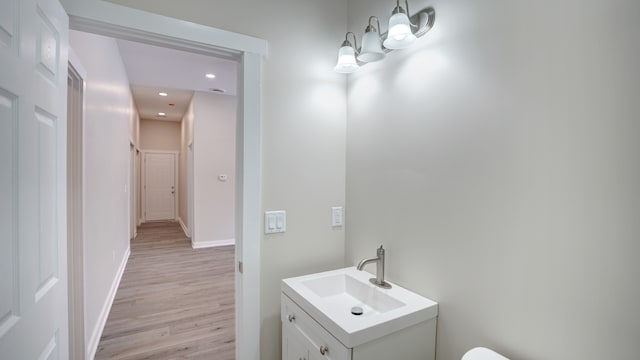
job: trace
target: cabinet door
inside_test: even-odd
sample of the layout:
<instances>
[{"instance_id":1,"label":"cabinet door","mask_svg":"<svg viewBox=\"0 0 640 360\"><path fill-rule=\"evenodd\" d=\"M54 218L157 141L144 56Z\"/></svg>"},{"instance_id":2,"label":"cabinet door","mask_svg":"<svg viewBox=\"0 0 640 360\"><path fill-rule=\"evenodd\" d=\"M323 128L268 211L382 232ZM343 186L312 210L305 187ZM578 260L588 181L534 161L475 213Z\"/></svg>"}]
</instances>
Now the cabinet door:
<instances>
[{"instance_id":1,"label":"cabinet door","mask_svg":"<svg viewBox=\"0 0 640 360\"><path fill-rule=\"evenodd\" d=\"M292 332L285 329L283 332L283 360L309 360L308 351L303 341L299 337L294 335Z\"/></svg>"},{"instance_id":2,"label":"cabinet door","mask_svg":"<svg viewBox=\"0 0 640 360\"><path fill-rule=\"evenodd\" d=\"M309 349L309 360L324 360L331 359L331 356L330 358L327 352L326 354L328 355L321 355L321 352L320 354L319 349L314 347L314 348Z\"/></svg>"},{"instance_id":3,"label":"cabinet door","mask_svg":"<svg viewBox=\"0 0 640 360\"><path fill-rule=\"evenodd\" d=\"M281 318L283 326L283 359L289 360L290 359L299 360L301 359L285 357L284 352L288 345L284 341L285 336L290 338L288 341L295 341L299 343L301 347L307 349L305 359L310 360L350 360L352 351L344 346L315 320L311 317L289 298L283 293L281 307Z\"/></svg>"},{"instance_id":4,"label":"cabinet door","mask_svg":"<svg viewBox=\"0 0 640 360\"><path fill-rule=\"evenodd\" d=\"M342 352L331 351L328 345L319 345L323 342L309 342L307 343L308 347L309 356L308 360L351 360L350 354ZM321 353L321 347L324 352L324 354Z\"/></svg>"}]
</instances>

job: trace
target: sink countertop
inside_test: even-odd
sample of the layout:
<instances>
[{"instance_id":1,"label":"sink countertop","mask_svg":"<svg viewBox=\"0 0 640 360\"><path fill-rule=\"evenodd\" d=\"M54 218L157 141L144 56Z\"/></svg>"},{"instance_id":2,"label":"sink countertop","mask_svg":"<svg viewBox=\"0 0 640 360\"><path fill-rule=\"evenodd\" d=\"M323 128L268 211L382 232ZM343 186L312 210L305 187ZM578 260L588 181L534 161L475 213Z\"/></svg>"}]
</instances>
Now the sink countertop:
<instances>
[{"instance_id":1,"label":"sink countertop","mask_svg":"<svg viewBox=\"0 0 640 360\"><path fill-rule=\"evenodd\" d=\"M296 303L348 348L352 348L400 330L437 317L438 311L437 303L390 282L392 289L385 289L375 286L368 281L373 276L365 271L358 271L354 266L330 271L301 276L282 280L281 286L282 292ZM359 317L350 313L351 306L358 306L364 309L364 314Z\"/></svg>"}]
</instances>

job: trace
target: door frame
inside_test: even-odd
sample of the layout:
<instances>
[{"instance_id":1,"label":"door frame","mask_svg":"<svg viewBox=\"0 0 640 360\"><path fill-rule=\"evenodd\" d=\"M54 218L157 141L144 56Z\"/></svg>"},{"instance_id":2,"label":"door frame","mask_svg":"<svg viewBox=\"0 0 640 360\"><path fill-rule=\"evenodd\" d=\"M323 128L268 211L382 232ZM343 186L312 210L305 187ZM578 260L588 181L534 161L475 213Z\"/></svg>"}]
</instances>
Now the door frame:
<instances>
[{"instance_id":1,"label":"door frame","mask_svg":"<svg viewBox=\"0 0 640 360\"><path fill-rule=\"evenodd\" d=\"M186 157L187 161L186 167L187 169L187 185L187 212L188 222L187 226L188 234L193 244L195 232L194 229L195 225L194 196L194 162L193 141L188 144Z\"/></svg>"},{"instance_id":2,"label":"door frame","mask_svg":"<svg viewBox=\"0 0 640 360\"><path fill-rule=\"evenodd\" d=\"M69 71L67 78L72 77L81 83L80 98L81 104L77 104L73 109L67 109L67 172L67 187L78 191L67 191L67 254L68 258L67 263L69 323L69 355L71 359L85 359L85 351L84 302L85 298L84 289L84 218L85 198L84 194L85 184L84 147L85 149L84 123L85 115L86 71L74 51L69 47L68 67Z\"/></svg>"},{"instance_id":3,"label":"door frame","mask_svg":"<svg viewBox=\"0 0 640 360\"><path fill-rule=\"evenodd\" d=\"M261 99L262 58L267 55L267 42L261 39L138 10L100 0L60 0L69 16L69 22L72 29L208 55L220 56L238 60L240 64L238 79L238 102L236 142L236 264L243 262L243 273L236 268L236 359L241 360L260 360L261 300L260 264L261 184L261 133L262 122Z\"/></svg>"},{"instance_id":4,"label":"door frame","mask_svg":"<svg viewBox=\"0 0 640 360\"><path fill-rule=\"evenodd\" d=\"M170 220L177 221L179 199L178 196L179 191L178 190L180 185L178 181L179 181L178 173L179 167L178 159L179 155L179 151L153 150L142 150L141 174L142 190L142 202L143 222L156 221L156 220L147 220L146 197L147 193L146 192L146 156L149 154L170 154L174 155L174 182L175 186L174 201L174 218Z\"/></svg>"},{"instance_id":5,"label":"door frame","mask_svg":"<svg viewBox=\"0 0 640 360\"><path fill-rule=\"evenodd\" d=\"M129 189L130 205L129 203L130 241L133 241L137 235L138 218L137 213L138 202L137 204L138 192L137 186L138 178L138 171L137 169L139 165L137 161L139 150L134 141L130 138L130 164L129 168L130 172L129 177L130 178Z\"/></svg>"}]
</instances>

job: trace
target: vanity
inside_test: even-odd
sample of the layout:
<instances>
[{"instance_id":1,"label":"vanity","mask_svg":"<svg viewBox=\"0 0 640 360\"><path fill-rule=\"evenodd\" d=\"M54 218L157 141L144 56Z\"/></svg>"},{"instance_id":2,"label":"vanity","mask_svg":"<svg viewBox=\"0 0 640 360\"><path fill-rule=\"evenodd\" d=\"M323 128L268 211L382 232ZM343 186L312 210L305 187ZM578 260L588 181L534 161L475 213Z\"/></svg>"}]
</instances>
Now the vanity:
<instances>
[{"instance_id":1,"label":"vanity","mask_svg":"<svg viewBox=\"0 0 640 360\"><path fill-rule=\"evenodd\" d=\"M435 343L438 306L435 302L392 283L390 289L377 286L370 280L371 274L352 267L297 277L281 280L282 360L433 360L435 356Z\"/></svg>"}]
</instances>

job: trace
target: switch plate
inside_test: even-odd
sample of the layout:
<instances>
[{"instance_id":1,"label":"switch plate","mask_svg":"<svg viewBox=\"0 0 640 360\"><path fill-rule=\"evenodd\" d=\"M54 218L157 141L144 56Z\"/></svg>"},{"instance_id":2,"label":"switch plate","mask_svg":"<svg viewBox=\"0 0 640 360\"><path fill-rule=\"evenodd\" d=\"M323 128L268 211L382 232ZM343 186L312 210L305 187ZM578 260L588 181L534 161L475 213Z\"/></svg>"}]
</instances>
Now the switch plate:
<instances>
[{"instance_id":1,"label":"switch plate","mask_svg":"<svg viewBox=\"0 0 640 360\"><path fill-rule=\"evenodd\" d=\"M282 210L283 211L266 211L265 213L264 224L265 228L264 230L265 234L282 233L286 232L286 211Z\"/></svg>"},{"instance_id":2,"label":"switch plate","mask_svg":"<svg viewBox=\"0 0 640 360\"><path fill-rule=\"evenodd\" d=\"M332 207L332 226L334 227L338 227L343 225L343 207Z\"/></svg>"}]
</instances>

